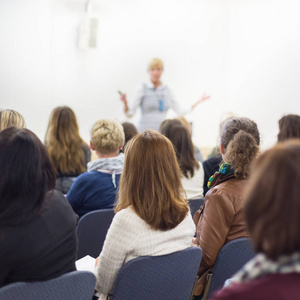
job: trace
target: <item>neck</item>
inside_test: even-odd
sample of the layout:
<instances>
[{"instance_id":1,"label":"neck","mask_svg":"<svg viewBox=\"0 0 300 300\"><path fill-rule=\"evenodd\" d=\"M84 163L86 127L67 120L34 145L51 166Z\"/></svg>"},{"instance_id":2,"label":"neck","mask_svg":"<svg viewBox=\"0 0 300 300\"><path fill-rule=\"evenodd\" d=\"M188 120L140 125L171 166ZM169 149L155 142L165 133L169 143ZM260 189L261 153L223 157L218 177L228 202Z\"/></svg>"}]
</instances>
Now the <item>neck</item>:
<instances>
[{"instance_id":1,"label":"neck","mask_svg":"<svg viewBox=\"0 0 300 300\"><path fill-rule=\"evenodd\" d=\"M96 151L96 154L98 158L106 158L115 157L119 155L119 150L116 150L118 151L108 154L106 154L100 153Z\"/></svg>"},{"instance_id":2,"label":"neck","mask_svg":"<svg viewBox=\"0 0 300 300\"><path fill-rule=\"evenodd\" d=\"M159 87L161 84L161 82L160 81L154 82L152 81L153 84L155 88Z\"/></svg>"}]
</instances>

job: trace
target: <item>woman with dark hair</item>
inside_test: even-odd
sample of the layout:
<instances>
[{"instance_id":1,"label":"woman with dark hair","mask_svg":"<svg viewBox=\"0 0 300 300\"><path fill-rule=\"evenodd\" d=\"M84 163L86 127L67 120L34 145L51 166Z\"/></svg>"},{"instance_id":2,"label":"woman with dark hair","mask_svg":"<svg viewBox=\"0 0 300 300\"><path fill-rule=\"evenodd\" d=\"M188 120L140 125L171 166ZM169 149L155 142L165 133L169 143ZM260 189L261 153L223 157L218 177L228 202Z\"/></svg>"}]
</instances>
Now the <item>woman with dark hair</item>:
<instances>
[{"instance_id":1,"label":"woman with dark hair","mask_svg":"<svg viewBox=\"0 0 300 300\"><path fill-rule=\"evenodd\" d=\"M0 167L1 171L0 192L0 287L16 281L38 281L51 279L71 271L75 270L75 263L77 248L76 223L76 216L64 196L59 191L53 191L55 184L55 172L46 151L44 146L34 133L26 129L18 129L14 127L10 127L0 132Z\"/></svg>"},{"instance_id":2,"label":"woman with dark hair","mask_svg":"<svg viewBox=\"0 0 300 300\"><path fill-rule=\"evenodd\" d=\"M300 116L298 115L289 114L282 117L279 121L279 125L278 142L282 142L288 139L295 138L300 138Z\"/></svg>"},{"instance_id":3,"label":"woman with dark hair","mask_svg":"<svg viewBox=\"0 0 300 300\"><path fill-rule=\"evenodd\" d=\"M56 189L66 194L69 190L75 178L87 170L87 164L91 158L91 153L89 147L80 136L76 116L72 109L66 106L54 108L50 117L45 137L45 144L51 160L57 172Z\"/></svg>"},{"instance_id":4,"label":"woman with dark hair","mask_svg":"<svg viewBox=\"0 0 300 300\"><path fill-rule=\"evenodd\" d=\"M119 189L119 201L116 208L116 214L108 231L104 245L95 271L97 279L96 288L100 293L100 299L106 299L107 294L112 290L115 279L122 265L134 258L147 255L154 256L163 255L182 250L190 246L195 229L183 191L181 183L180 172L173 147L170 141L158 132L146 131L135 136L127 145L125 152L125 162Z\"/></svg>"},{"instance_id":5,"label":"woman with dark hair","mask_svg":"<svg viewBox=\"0 0 300 300\"><path fill-rule=\"evenodd\" d=\"M133 124L129 122L123 122L122 124L125 136L125 142L123 148L123 153L126 145L128 141L132 139L134 136L138 134L138 131L134 124Z\"/></svg>"},{"instance_id":6,"label":"woman with dark hair","mask_svg":"<svg viewBox=\"0 0 300 300\"><path fill-rule=\"evenodd\" d=\"M300 172L299 168L300 162L300 140L291 140L283 144L279 143L273 148L265 152L256 162L246 198L245 214L247 226L255 249L258 254L241 269L233 278L229 286L214 295L212 299L216 300L253 299L258 300L271 299L294 300L299 299L300 291L300 238L299 234L300 222L300 203L299 199L300 189Z\"/></svg>"},{"instance_id":7,"label":"woman with dark hair","mask_svg":"<svg viewBox=\"0 0 300 300\"><path fill-rule=\"evenodd\" d=\"M198 273L199 278L196 283L194 294L196 299L202 299L201 294L204 288L207 274L214 264L219 251L223 245L235 239L243 237L248 237L244 217L244 195L248 180L250 164L257 156L259 151L260 137L256 123L247 118L229 118L225 123L221 135L220 148L224 163L220 167L219 171L209 179L210 188L205 197L204 204L194 216L194 220L197 226L197 234L194 243L202 248L202 257Z\"/></svg>"},{"instance_id":8,"label":"woman with dark hair","mask_svg":"<svg viewBox=\"0 0 300 300\"><path fill-rule=\"evenodd\" d=\"M195 159L194 148L190 134L184 125L178 120L174 119L175 120L168 120L163 123L160 129L160 132L169 139L172 143L174 147L181 172L182 178L181 182L186 193L187 199L191 199L200 198L203 196L203 187L204 173L203 169L202 164Z\"/></svg>"}]
</instances>

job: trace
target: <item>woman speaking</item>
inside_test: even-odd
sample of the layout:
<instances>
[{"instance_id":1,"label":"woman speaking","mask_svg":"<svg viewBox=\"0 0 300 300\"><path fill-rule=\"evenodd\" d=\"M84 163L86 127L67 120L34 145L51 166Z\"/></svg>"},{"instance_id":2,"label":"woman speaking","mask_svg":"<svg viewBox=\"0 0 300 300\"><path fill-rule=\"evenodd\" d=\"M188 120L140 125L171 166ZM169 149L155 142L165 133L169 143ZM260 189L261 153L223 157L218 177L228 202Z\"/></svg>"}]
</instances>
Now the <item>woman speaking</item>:
<instances>
[{"instance_id":1,"label":"woman speaking","mask_svg":"<svg viewBox=\"0 0 300 300\"><path fill-rule=\"evenodd\" d=\"M183 115L191 111L199 104L210 97L205 94L189 108L182 108L175 100L169 88L165 85L163 85L160 79L163 71L163 63L161 59L153 58L149 64L148 70L150 77L150 83L139 85L135 90L132 98L130 102L127 101L126 94L121 94L121 100L124 105L124 112L129 117L133 116L139 106L141 109L141 117L137 127L140 132L150 129L158 131L160 123L165 119L168 110L172 109L179 115Z\"/></svg>"}]
</instances>

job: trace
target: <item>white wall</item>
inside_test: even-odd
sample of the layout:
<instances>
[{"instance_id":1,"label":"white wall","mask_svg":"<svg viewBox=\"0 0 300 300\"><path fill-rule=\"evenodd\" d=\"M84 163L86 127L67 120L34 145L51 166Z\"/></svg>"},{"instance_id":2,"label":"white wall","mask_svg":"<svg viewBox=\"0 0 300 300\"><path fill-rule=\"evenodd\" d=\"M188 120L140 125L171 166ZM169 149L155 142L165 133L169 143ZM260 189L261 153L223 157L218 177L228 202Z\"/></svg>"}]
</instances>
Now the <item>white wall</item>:
<instances>
[{"instance_id":1,"label":"white wall","mask_svg":"<svg viewBox=\"0 0 300 300\"><path fill-rule=\"evenodd\" d=\"M76 45L78 27L82 19L85 0L1 0L0 5L0 107L16 109L24 115L28 126L43 139L49 114L53 107L60 105L70 105L77 113L82 136L88 141L88 129L98 118L115 117L123 121L117 89L126 92L130 98L135 85L147 80L146 64L154 56L161 57L165 63L164 82L172 88L178 100L184 105L190 105L205 91L213 97L186 117L194 123L194 141L201 146L213 146L216 140L220 117L226 110L249 116L258 122L262 132L265 147L274 144L277 131L277 120L285 113L299 113L299 101L300 89L296 83L299 75L300 21L297 17L296 0L225 0L94 0L94 14L99 18L98 37L98 48L80 51Z\"/></svg>"}]
</instances>

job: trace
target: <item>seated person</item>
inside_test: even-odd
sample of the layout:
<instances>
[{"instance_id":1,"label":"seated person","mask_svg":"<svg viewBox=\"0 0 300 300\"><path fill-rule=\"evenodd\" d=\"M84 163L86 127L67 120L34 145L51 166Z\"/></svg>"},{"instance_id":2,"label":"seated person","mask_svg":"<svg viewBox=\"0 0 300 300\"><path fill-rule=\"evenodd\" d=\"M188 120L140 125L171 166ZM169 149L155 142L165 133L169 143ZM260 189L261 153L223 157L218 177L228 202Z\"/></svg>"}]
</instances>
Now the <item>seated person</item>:
<instances>
[{"instance_id":1,"label":"seated person","mask_svg":"<svg viewBox=\"0 0 300 300\"><path fill-rule=\"evenodd\" d=\"M178 162L181 172L181 180L182 184L187 196L187 199L194 199L203 197L203 187L204 173L202 163L197 161L194 154L194 147L192 141L191 136L186 127L181 124L177 119L164 121L164 123L160 128L160 132L169 139L172 143L174 147Z\"/></svg>"},{"instance_id":2,"label":"seated person","mask_svg":"<svg viewBox=\"0 0 300 300\"><path fill-rule=\"evenodd\" d=\"M206 276L214 264L218 254L223 245L235 239L249 236L246 227L244 216L244 196L248 181L250 163L256 158L259 152L260 136L256 123L248 118L231 118L226 121L221 136L220 147L224 162L217 173L209 179L209 185L210 189L205 196L204 205L194 214L194 220L197 226L197 235L194 241L202 250L202 257L198 272L199 279L197 280L194 291L195 299L202 299L201 295L205 286Z\"/></svg>"},{"instance_id":3,"label":"seated person","mask_svg":"<svg viewBox=\"0 0 300 300\"><path fill-rule=\"evenodd\" d=\"M66 196L73 209L80 217L91 211L101 209L113 208L116 198L116 194L118 190L120 175L123 169L124 159L124 154L120 152L124 143L124 133L122 125L116 121L111 119L103 119L96 122L91 129L91 137L90 146L92 150L95 150L98 159L87 164L87 172L86 172L77 177Z\"/></svg>"},{"instance_id":4,"label":"seated person","mask_svg":"<svg viewBox=\"0 0 300 300\"><path fill-rule=\"evenodd\" d=\"M136 135L138 134L138 131L134 124L127 122L123 122L122 124L125 136L125 141L124 146L122 151L124 152L125 151L125 147L127 143L131 139Z\"/></svg>"},{"instance_id":5,"label":"seated person","mask_svg":"<svg viewBox=\"0 0 300 300\"><path fill-rule=\"evenodd\" d=\"M100 300L107 299L107 294L112 291L115 279L120 269L125 263L134 258L147 255L154 256L163 255L182 250L190 246L195 229L182 188L180 171L172 143L162 135L154 131L146 131L135 136L126 146L124 170L121 177L119 199L116 209L116 214L108 231L104 245L100 255L95 272L97 277L96 288L100 293Z\"/></svg>"},{"instance_id":6,"label":"seated person","mask_svg":"<svg viewBox=\"0 0 300 300\"><path fill-rule=\"evenodd\" d=\"M15 282L23 281L28 282L49 280L75 270L75 263L77 252L77 238L76 227L77 217L62 193L54 190L56 175L45 148L41 141L30 130L10 127L0 132L0 160L1 170L0 195L0 287Z\"/></svg>"},{"instance_id":7,"label":"seated person","mask_svg":"<svg viewBox=\"0 0 300 300\"><path fill-rule=\"evenodd\" d=\"M24 119L22 115L16 111L15 110L7 109L3 109L5 110L0 110L0 131L12 126L14 126L18 128L26 128L26 124Z\"/></svg>"},{"instance_id":8,"label":"seated person","mask_svg":"<svg viewBox=\"0 0 300 300\"><path fill-rule=\"evenodd\" d=\"M247 225L255 250L258 254L243 267L231 280L229 286L214 294L210 300L235 300L239 299L248 300L261 300L270 299L293 300L299 299L300 291L300 237L299 233L300 223L300 203L299 199L300 189L300 144L299 140L291 140L284 143L279 143L273 148L265 152L258 160L253 168L253 172L246 198L245 215Z\"/></svg>"},{"instance_id":9,"label":"seated person","mask_svg":"<svg viewBox=\"0 0 300 300\"><path fill-rule=\"evenodd\" d=\"M50 116L45 138L45 144L51 160L54 165L57 172L56 186L55 188L65 194L68 192L76 177L86 171L86 167L91 158L91 152L88 146L79 135L79 129L76 116L72 109L66 106L54 108Z\"/></svg>"},{"instance_id":10,"label":"seated person","mask_svg":"<svg viewBox=\"0 0 300 300\"><path fill-rule=\"evenodd\" d=\"M286 140L296 138L300 138L300 115L289 114L288 115L284 115L278 122L279 126L279 132L277 138L278 138L278 142L282 142Z\"/></svg>"}]
</instances>

